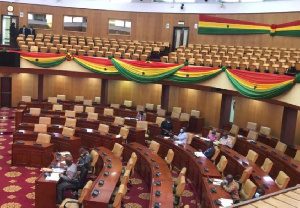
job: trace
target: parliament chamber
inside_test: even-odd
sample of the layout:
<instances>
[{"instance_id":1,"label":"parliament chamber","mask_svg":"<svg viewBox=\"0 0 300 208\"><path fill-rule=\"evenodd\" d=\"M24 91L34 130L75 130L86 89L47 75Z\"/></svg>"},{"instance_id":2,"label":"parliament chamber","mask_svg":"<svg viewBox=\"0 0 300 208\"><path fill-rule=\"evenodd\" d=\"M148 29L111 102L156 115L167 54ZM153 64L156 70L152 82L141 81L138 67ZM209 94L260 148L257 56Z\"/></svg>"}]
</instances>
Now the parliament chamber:
<instances>
[{"instance_id":1,"label":"parliament chamber","mask_svg":"<svg viewBox=\"0 0 300 208\"><path fill-rule=\"evenodd\" d=\"M300 99L300 41L299 2L295 0L204 0L92 0L68 2L64 0L12 1L4 0L0 2L1 23L0 42L0 163L1 189L0 208L34 207L39 208L110 208L208 208L227 207L260 208L277 207L300 208L300 127Z\"/></svg>"}]
</instances>

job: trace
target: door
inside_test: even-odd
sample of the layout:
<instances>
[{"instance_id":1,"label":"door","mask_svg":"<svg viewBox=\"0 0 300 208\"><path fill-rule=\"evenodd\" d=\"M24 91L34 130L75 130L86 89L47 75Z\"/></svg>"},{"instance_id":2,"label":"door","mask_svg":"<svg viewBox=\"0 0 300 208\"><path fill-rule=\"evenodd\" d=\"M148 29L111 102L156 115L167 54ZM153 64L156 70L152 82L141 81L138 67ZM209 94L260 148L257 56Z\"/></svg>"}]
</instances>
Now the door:
<instances>
[{"instance_id":1,"label":"door","mask_svg":"<svg viewBox=\"0 0 300 208\"><path fill-rule=\"evenodd\" d=\"M173 36L172 50L175 51L178 47L184 45L182 46L186 46L188 45L189 31L189 27L174 27Z\"/></svg>"},{"instance_id":2,"label":"door","mask_svg":"<svg viewBox=\"0 0 300 208\"><path fill-rule=\"evenodd\" d=\"M10 27L11 23L15 23L16 31L17 34L18 30L18 18L19 17L15 16L2 15L2 33L1 44L4 45L10 45Z\"/></svg>"},{"instance_id":3,"label":"door","mask_svg":"<svg viewBox=\"0 0 300 208\"><path fill-rule=\"evenodd\" d=\"M1 107L11 107L11 96L12 82L12 78L10 77L1 77Z\"/></svg>"}]
</instances>

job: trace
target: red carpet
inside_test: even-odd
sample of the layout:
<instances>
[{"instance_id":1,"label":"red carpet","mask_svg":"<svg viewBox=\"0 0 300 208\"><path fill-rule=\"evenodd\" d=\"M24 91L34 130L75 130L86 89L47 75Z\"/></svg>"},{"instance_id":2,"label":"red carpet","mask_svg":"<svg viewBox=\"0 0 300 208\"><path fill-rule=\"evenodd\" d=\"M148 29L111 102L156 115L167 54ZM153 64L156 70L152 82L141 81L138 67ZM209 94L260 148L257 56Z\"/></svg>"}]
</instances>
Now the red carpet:
<instances>
[{"instance_id":1,"label":"red carpet","mask_svg":"<svg viewBox=\"0 0 300 208\"><path fill-rule=\"evenodd\" d=\"M0 111L0 175L1 181L0 186L0 190L2 190L0 200L0 208L17 208L21 207L26 208L34 207L35 189L35 185L34 183L36 178L40 173L39 169L28 167L16 166L11 166L11 150L12 136L11 134L14 130L14 117L15 109L1 108ZM135 172L132 178L132 186L123 201L126 208L143 208L149 206L149 190L145 182L139 174ZM183 204L189 204L191 208L197 208L199 204L199 199L193 191L193 184L188 183L183 194ZM177 177L178 173L176 171L172 171L173 177ZM9 119L3 119L3 117L9 117Z\"/></svg>"}]
</instances>

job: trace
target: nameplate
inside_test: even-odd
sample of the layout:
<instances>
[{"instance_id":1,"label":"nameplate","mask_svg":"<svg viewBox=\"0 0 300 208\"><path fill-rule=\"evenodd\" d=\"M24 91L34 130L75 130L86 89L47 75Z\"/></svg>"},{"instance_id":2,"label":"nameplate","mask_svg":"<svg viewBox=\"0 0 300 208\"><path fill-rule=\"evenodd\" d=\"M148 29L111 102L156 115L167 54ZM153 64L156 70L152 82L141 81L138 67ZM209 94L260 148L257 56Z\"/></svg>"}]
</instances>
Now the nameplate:
<instances>
[{"instance_id":1,"label":"nameplate","mask_svg":"<svg viewBox=\"0 0 300 208\"><path fill-rule=\"evenodd\" d=\"M104 185L105 181L104 180L100 180L98 184L99 185Z\"/></svg>"},{"instance_id":2,"label":"nameplate","mask_svg":"<svg viewBox=\"0 0 300 208\"><path fill-rule=\"evenodd\" d=\"M55 112L61 112L61 110L55 110Z\"/></svg>"},{"instance_id":3,"label":"nameplate","mask_svg":"<svg viewBox=\"0 0 300 208\"><path fill-rule=\"evenodd\" d=\"M40 117L42 117L46 116L46 114L40 114Z\"/></svg>"},{"instance_id":4,"label":"nameplate","mask_svg":"<svg viewBox=\"0 0 300 208\"><path fill-rule=\"evenodd\" d=\"M219 199L215 199L214 202L215 205L220 206L222 205L221 201Z\"/></svg>"},{"instance_id":5,"label":"nameplate","mask_svg":"<svg viewBox=\"0 0 300 208\"><path fill-rule=\"evenodd\" d=\"M212 179L208 177L207 180L208 183L213 183Z\"/></svg>"},{"instance_id":6,"label":"nameplate","mask_svg":"<svg viewBox=\"0 0 300 208\"><path fill-rule=\"evenodd\" d=\"M259 180L261 180L261 177L257 175L254 177Z\"/></svg>"},{"instance_id":7,"label":"nameplate","mask_svg":"<svg viewBox=\"0 0 300 208\"><path fill-rule=\"evenodd\" d=\"M109 169L112 168L112 164L108 164L108 166L107 166Z\"/></svg>"},{"instance_id":8,"label":"nameplate","mask_svg":"<svg viewBox=\"0 0 300 208\"><path fill-rule=\"evenodd\" d=\"M106 125L111 125L111 123L110 122L106 122Z\"/></svg>"},{"instance_id":9,"label":"nameplate","mask_svg":"<svg viewBox=\"0 0 300 208\"><path fill-rule=\"evenodd\" d=\"M149 156L149 155L146 151L144 154L145 156Z\"/></svg>"},{"instance_id":10,"label":"nameplate","mask_svg":"<svg viewBox=\"0 0 300 208\"><path fill-rule=\"evenodd\" d=\"M278 154L274 151L271 151L272 154L276 155Z\"/></svg>"},{"instance_id":11,"label":"nameplate","mask_svg":"<svg viewBox=\"0 0 300 208\"><path fill-rule=\"evenodd\" d=\"M161 181L157 181L156 184L157 186L161 186Z\"/></svg>"},{"instance_id":12,"label":"nameplate","mask_svg":"<svg viewBox=\"0 0 300 208\"><path fill-rule=\"evenodd\" d=\"M271 139L274 141L279 141L277 139L272 137Z\"/></svg>"},{"instance_id":13,"label":"nameplate","mask_svg":"<svg viewBox=\"0 0 300 208\"><path fill-rule=\"evenodd\" d=\"M141 148L137 147L136 149L140 151L143 150Z\"/></svg>"},{"instance_id":14,"label":"nameplate","mask_svg":"<svg viewBox=\"0 0 300 208\"><path fill-rule=\"evenodd\" d=\"M266 137L266 135L264 134L260 134L261 137Z\"/></svg>"},{"instance_id":15,"label":"nameplate","mask_svg":"<svg viewBox=\"0 0 300 208\"><path fill-rule=\"evenodd\" d=\"M40 133L38 132L34 132L36 131L32 132L32 134L36 135Z\"/></svg>"},{"instance_id":16,"label":"nameplate","mask_svg":"<svg viewBox=\"0 0 300 208\"><path fill-rule=\"evenodd\" d=\"M126 143L128 144L126 145L133 146L133 144L131 143Z\"/></svg>"},{"instance_id":17,"label":"nameplate","mask_svg":"<svg viewBox=\"0 0 300 208\"><path fill-rule=\"evenodd\" d=\"M27 116L31 116L31 114L30 113L26 113L23 115Z\"/></svg>"},{"instance_id":18,"label":"nameplate","mask_svg":"<svg viewBox=\"0 0 300 208\"><path fill-rule=\"evenodd\" d=\"M211 126L206 127L211 130L212 129L214 128Z\"/></svg>"},{"instance_id":19,"label":"nameplate","mask_svg":"<svg viewBox=\"0 0 300 208\"><path fill-rule=\"evenodd\" d=\"M107 162L111 162L111 159L109 158L106 159Z\"/></svg>"},{"instance_id":20,"label":"nameplate","mask_svg":"<svg viewBox=\"0 0 300 208\"><path fill-rule=\"evenodd\" d=\"M76 117L67 116L67 118L74 119Z\"/></svg>"},{"instance_id":21,"label":"nameplate","mask_svg":"<svg viewBox=\"0 0 300 208\"><path fill-rule=\"evenodd\" d=\"M124 127L124 126L119 124L118 127Z\"/></svg>"},{"instance_id":22,"label":"nameplate","mask_svg":"<svg viewBox=\"0 0 300 208\"><path fill-rule=\"evenodd\" d=\"M86 119L84 118L82 118L78 120L82 121L86 121Z\"/></svg>"},{"instance_id":23,"label":"nameplate","mask_svg":"<svg viewBox=\"0 0 300 208\"><path fill-rule=\"evenodd\" d=\"M256 145L257 143L255 141L251 141L249 142Z\"/></svg>"},{"instance_id":24,"label":"nameplate","mask_svg":"<svg viewBox=\"0 0 300 208\"><path fill-rule=\"evenodd\" d=\"M160 191L156 191L155 194L155 196L161 196L161 192Z\"/></svg>"},{"instance_id":25,"label":"nameplate","mask_svg":"<svg viewBox=\"0 0 300 208\"><path fill-rule=\"evenodd\" d=\"M106 156L108 155L104 152L102 152L102 156ZM98 147L97 149L99 150ZM95 148L96 148L96 147L95 146Z\"/></svg>"},{"instance_id":26,"label":"nameplate","mask_svg":"<svg viewBox=\"0 0 300 208\"><path fill-rule=\"evenodd\" d=\"M107 137L112 137L112 135L110 134L106 134Z\"/></svg>"},{"instance_id":27,"label":"nameplate","mask_svg":"<svg viewBox=\"0 0 300 208\"><path fill-rule=\"evenodd\" d=\"M60 115L53 115L54 118L60 118Z\"/></svg>"},{"instance_id":28,"label":"nameplate","mask_svg":"<svg viewBox=\"0 0 300 208\"><path fill-rule=\"evenodd\" d=\"M213 187L210 189L211 193L217 193L217 191L215 187Z\"/></svg>"},{"instance_id":29,"label":"nameplate","mask_svg":"<svg viewBox=\"0 0 300 208\"><path fill-rule=\"evenodd\" d=\"M159 169L159 165L155 165L154 167L155 169Z\"/></svg>"},{"instance_id":30,"label":"nameplate","mask_svg":"<svg viewBox=\"0 0 300 208\"><path fill-rule=\"evenodd\" d=\"M19 125L24 126L28 126L28 123L22 123Z\"/></svg>"},{"instance_id":31,"label":"nameplate","mask_svg":"<svg viewBox=\"0 0 300 208\"><path fill-rule=\"evenodd\" d=\"M269 186L265 184L262 184L263 188L265 189L269 189Z\"/></svg>"},{"instance_id":32,"label":"nameplate","mask_svg":"<svg viewBox=\"0 0 300 208\"><path fill-rule=\"evenodd\" d=\"M235 159L239 159L239 157L235 155L233 156Z\"/></svg>"},{"instance_id":33,"label":"nameplate","mask_svg":"<svg viewBox=\"0 0 300 208\"><path fill-rule=\"evenodd\" d=\"M247 163L243 161L242 160L242 164L246 166L249 164Z\"/></svg>"},{"instance_id":34,"label":"nameplate","mask_svg":"<svg viewBox=\"0 0 300 208\"><path fill-rule=\"evenodd\" d=\"M87 132L87 129L83 128L82 127L81 131L86 132Z\"/></svg>"},{"instance_id":35,"label":"nameplate","mask_svg":"<svg viewBox=\"0 0 300 208\"><path fill-rule=\"evenodd\" d=\"M70 139L70 137L68 136L63 136L63 139Z\"/></svg>"},{"instance_id":36,"label":"nameplate","mask_svg":"<svg viewBox=\"0 0 300 208\"><path fill-rule=\"evenodd\" d=\"M203 168L204 172L209 172L209 169L207 168Z\"/></svg>"},{"instance_id":37,"label":"nameplate","mask_svg":"<svg viewBox=\"0 0 300 208\"><path fill-rule=\"evenodd\" d=\"M47 134L54 137L56 135L52 133L49 133Z\"/></svg>"},{"instance_id":38,"label":"nameplate","mask_svg":"<svg viewBox=\"0 0 300 208\"><path fill-rule=\"evenodd\" d=\"M160 172L156 172L155 175L156 176L158 177L162 174Z\"/></svg>"},{"instance_id":39,"label":"nameplate","mask_svg":"<svg viewBox=\"0 0 300 208\"><path fill-rule=\"evenodd\" d=\"M58 128L60 126L56 125L52 125L53 128Z\"/></svg>"},{"instance_id":40,"label":"nameplate","mask_svg":"<svg viewBox=\"0 0 300 208\"><path fill-rule=\"evenodd\" d=\"M133 127L129 128L129 130L135 130L135 128L131 128Z\"/></svg>"},{"instance_id":41,"label":"nameplate","mask_svg":"<svg viewBox=\"0 0 300 208\"><path fill-rule=\"evenodd\" d=\"M99 121L97 120L93 120L94 123L99 123Z\"/></svg>"},{"instance_id":42,"label":"nameplate","mask_svg":"<svg viewBox=\"0 0 300 208\"><path fill-rule=\"evenodd\" d=\"M293 163L291 163L291 166L297 168L299 167Z\"/></svg>"},{"instance_id":43,"label":"nameplate","mask_svg":"<svg viewBox=\"0 0 300 208\"><path fill-rule=\"evenodd\" d=\"M263 146L259 146L263 149L267 149L267 148Z\"/></svg>"},{"instance_id":44,"label":"nameplate","mask_svg":"<svg viewBox=\"0 0 300 208\"><path fill-rule=\"evenodd\" d=\"M22 131L18 131L15 133L19 134L23 134L23 132Z\"/></svg>"},{"instance_id":45,"label":"nameplate","mask_svg":"<svg viewBox=\"0 0 300 208\"><path fill-rule=\"evenodd\" d=\"M286 145L291 148L295 148L296 147L292 144L288 144L290 145Z\"/></svg>"},{"instance_id":46,"label":"nameplate","mask_svg":"<svg viewBox=\"0 0 300 208\"><path fill-rule=\"evenodd\" d=\"M92 133L99 134L101 133L99 131L95 131Z\"/></svg>"},{"instance_id":47,"label":"nameplate","mask_svg":"<svg viewBox=\"0 0 300 208\"><path fill-rule=\"evenodd\" d=\"M153 124L153 126L158 126L158 124Z\"/></svg>"},{"instance_id":48,"label":"nameplate","mask_svg":"<svg viewBox=\"0 0 300 208\"><path fill-rule=\"evenodd\" d=\"M285 161L288 159L283 156L280 158Z\"/></svg>"},{"instance_id":49,"label":"nameplate","mask_svg":"<svg viewBox=\"0 0 300 208\"><path fill-rule=\"evenodd\" d=\"M93 196L97 196L100 192L99 190L94 190L92 193Z\"/></svg>"},{"instance_id":50,"label":"nameplate","mask_svg":"<svg viewBox=\"0 0 300 208\"><path fill-rule=\"evenodd\" d=\"M20 145L24 145L26 143L19 141L17 141L16 144Z\"/></svg>"},{"instance_id":51,"label":"nameplate","mask_svg":"<svg viewBox=\"0 0 300 208\"><path fill-rule=\"evenodd\" d=\"M204 163L201 161L197 161L197 163L202 165Z\"/></svg>"},{"instance_id":52,"label":"nameplate","mask_svg":"<svg viewBox=\"0 0 300 208\"><path fill-rule=\"evenodd\" d=\"M110 172L106 171L104 174L104 176L109 176Z\"/></svg>"},{"instance_id":53,"label":"nameplate","mask_svg":"<svg viewBox=\"0 0 300 208\"><path fill-rule=\"evenodd\" d=\"M43 145L39 143L35 143L32 145L37 146L41 146Z\"/></svg>"},{"instance_id":54,"label":"nameplate","mask_svg":"<svg viewBox=\"0 0 300 208\"><path fill-rule=\"evenodd\" d=\"M228 154L229 154L232 153L227 150L224 151Z\"/></svg>"}]
</instances>

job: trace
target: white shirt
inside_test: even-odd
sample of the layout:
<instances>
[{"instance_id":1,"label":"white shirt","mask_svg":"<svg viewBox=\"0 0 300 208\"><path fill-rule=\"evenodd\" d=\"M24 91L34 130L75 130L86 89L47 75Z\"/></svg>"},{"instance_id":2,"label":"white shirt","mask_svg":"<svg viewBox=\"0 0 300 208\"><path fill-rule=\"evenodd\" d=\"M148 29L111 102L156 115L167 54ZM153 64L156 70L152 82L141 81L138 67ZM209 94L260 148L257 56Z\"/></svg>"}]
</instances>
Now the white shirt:
<instances>
[{"instance_id":1,"label":"white shirt","mask_svg":"<svg viewBox=\"0 0 300 208\"><path fill-rule=\"evenodd\" d=\"M178 136L174 136L174 138L179 140L183 143L186 143L188 138L188 136L186 132L182 132L184 133L179 133L179 135Z\"/></svg>"}]
</instances>

